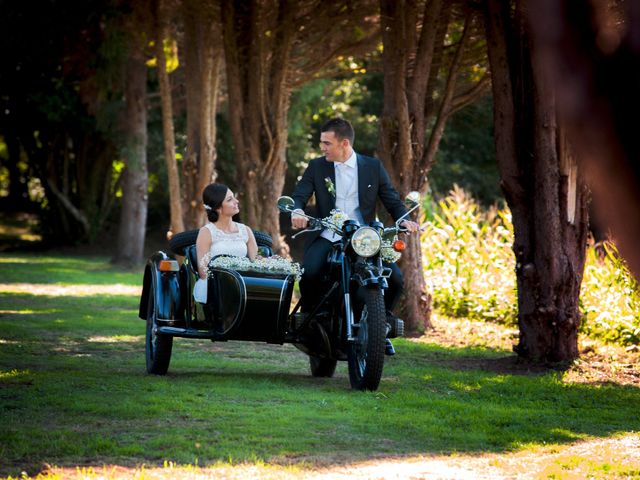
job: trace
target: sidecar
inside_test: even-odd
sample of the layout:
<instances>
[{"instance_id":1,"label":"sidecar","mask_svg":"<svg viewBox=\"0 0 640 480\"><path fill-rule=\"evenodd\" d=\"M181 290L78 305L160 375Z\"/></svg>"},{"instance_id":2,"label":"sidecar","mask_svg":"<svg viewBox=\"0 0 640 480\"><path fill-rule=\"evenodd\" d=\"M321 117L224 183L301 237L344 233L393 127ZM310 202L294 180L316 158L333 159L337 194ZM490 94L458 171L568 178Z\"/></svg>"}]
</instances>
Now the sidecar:
<instances>
[{"instance_id":1,"label":"sidecar","mask_svg":"<svg viewBox=\"0 0 640 480\"><path fill-rule=\"evenodd\" d=\"M158 251L149 258L145 267L139 311L139 317L146 321L146 366L149 373L162 375L167 373L171 357L174 337L209 339L213 341L243 340L282 344L287 340L290 307L295 279L293 275L215 268L208 282L207 302L202 304L195 301L192 294L197 276L197 262L195 245L198 229L174 235L170 242L170 252ZM261 256L272 256L271 236L262 232L254 232Z\"/></svg>"}]
</instances>

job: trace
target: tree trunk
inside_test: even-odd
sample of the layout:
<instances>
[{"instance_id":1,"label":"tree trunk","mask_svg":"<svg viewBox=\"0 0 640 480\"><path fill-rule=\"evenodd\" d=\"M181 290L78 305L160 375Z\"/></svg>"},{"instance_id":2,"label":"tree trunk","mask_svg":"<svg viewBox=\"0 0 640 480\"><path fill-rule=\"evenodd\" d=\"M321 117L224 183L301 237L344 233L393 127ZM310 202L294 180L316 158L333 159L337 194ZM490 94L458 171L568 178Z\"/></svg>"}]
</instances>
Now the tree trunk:
<instances>
[{"instance_id":1,"label":"tree trunk","mask_svg":"<svg viewBox=\"0 0 640 480\"><path fill-rule=\"evenodd\" d=\"M176 158L172 100L170 80L167 70L164 48L164 40L168 37L166 25L166 14L163 0L157 0L156 9L157 20L155 46L157 62L157 68L161 101L164 148L164 154L167 170L170 204L170 231L175 233L184 231L180 189L180 182Z\"/></svg>"},{"instance_id":2,"label":"tree trunk","mask_svg":"<svg viewBox=\"0 0 640 480\"><path fill-rule=\"evenodd\" d=\"M471 9L464 14L464 28L449 61L448 69L442 68L441 63L452 7L442 0L427 2L418 11L418 4L407 1L380 0L383 45L384 93L384 106L380 121L380 138L378 152L399 191L403 195L414 189L423 194L427 191L427 175L434 163L438 147L442 138L447 120L456 105L461 102L456 87L460 67L468 45L475 14ZM431 327L431 298L427 291L423 270L422 255L419 239L415 237L411 239L400 263L405 277L405 295L402 309L410 331L419 331ZM466 91L465 98L471 99L479 97L487 85L486 81L481 85ZM440 78L441 72L447 72L444 78Z\"/></svg>"},{"instance_id":3,"label":"tree trunk","mask_svg":"<svg viewBox=\"0 0 640 480\"><path fill-rule=\"evenodd\" d=\"M224 2L222 10L229 106L234 110L229 116L232 139L236 150L237 184L245 186L240 199L245 221L252 228L262 230L271 234L275 253L286 255L289 251L280 234L278 212L276 208L276 199L282 192L286 170L287 116L291 91L288 80L289 72L289 59L293 43L295 31L291 16L293 12L291 6L282 5L278 13L278 29L269 58L265 58L267 45L271 40L266 28L267 12L263 10L264 5L258 2L252 6L251 24L236 24L236 10L232 2ZM251 32L241 30L247 27Z\"/></svg>"},{"instance_id":4,"label":"tree trunk","mask_svg":"<svg viewBox=\"0 0 640 480\"><path fill-rule=\"evenodd\" d=\"M578 357L577 332L580 324L579 295L584 266L588 218L586 191L565 137L559 133L553 92L542 77L537 52L531 48L529 33L522 19L522 3L517 3L513 18L508 2L486 0L486 19L487 42L493 82L496 151L501 177L501 185L512 213L515 237L514 244L518 298L519 343L515 349L519 356L537 362L565 362Z\"/></svg>"},{"instance_id":5,"label":"tree trunk","mask_svg":"<svg viewBox=\"0 0 640 480\"><path fill-rule=\"evenodd\" d=\"M139 265L143 260L147 213L148 189L148 176L146 151L147 143L146 84L147 73L144 55L142 51L134 46L126 63L125 94L126 105L123 120L123 130L125 138L122 153L125 163L125 169L123 173L122 196L122 206L119 229L117 251L114 258L115 263L127 265Z\"/></svg>"},{"instance_id":6,"label":"tree trunk","mask_svg":"<svg viewBox=\"0 0 640 480\"><path fill-rule=\"evenodd\" d=\"M185 228L190 229L197 228L203 224L205 217L202 201L202 190L216 178L215 166L217 153L215 144L216 134L216 117L221 67L223 56L221 42L220 12L218 3L214 1L204 3L196 0L186 0L183 5L183 17L185 28L185 58L187 110L187 153L183 163L184 195L183 199Z\"/></svg>"}]
</instances>

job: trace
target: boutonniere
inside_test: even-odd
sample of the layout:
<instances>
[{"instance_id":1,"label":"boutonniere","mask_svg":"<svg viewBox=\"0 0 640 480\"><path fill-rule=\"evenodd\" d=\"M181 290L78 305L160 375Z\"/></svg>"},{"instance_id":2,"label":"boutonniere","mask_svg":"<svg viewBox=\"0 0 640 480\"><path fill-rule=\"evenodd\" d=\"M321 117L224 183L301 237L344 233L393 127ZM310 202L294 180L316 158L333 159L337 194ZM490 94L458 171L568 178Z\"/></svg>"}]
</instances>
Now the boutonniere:
<instances>
[{"instance_id":1,"label":"boutonniere","mask_svg":"<svg viewBox=\"0 0 640 480\"><path fill-rule=\"evenodd\" d=\"M330 177L327 177L323 180L325 181L325 185L327 189L331 196L333 196L335 199L336 194L335 187L333 182Z\"/></svg>"}]
</instances>

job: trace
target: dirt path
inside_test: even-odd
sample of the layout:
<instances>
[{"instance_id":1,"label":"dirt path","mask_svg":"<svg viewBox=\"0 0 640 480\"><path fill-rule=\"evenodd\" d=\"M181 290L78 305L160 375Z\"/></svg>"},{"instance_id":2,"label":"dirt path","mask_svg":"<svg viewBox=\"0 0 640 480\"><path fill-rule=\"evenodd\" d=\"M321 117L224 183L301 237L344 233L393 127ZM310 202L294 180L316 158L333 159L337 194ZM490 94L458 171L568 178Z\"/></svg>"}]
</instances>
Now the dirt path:
<instances>
[{"instance_id":1,"label":"dirt path","mask_svg":"<svg viewBox=\"0 0 640 480\"><path fill-rule=\"evenodd\" d=\"M568 446L539 448L533 451L499 454L439 456L424 456L404 458L386 458L345 465L314 469L265 465L243 465L206 468L169 466L161 468L107 466L96 468L51 468L43 475L67 479L160 479L197 480L214 478L234 480L247 479L317 480L432 479L436 480L497 479L536 479L559 478L568 479L597 478L640 478L640 434L628 434L614 438L583 441Z\"/></svg>"}]
</instances>

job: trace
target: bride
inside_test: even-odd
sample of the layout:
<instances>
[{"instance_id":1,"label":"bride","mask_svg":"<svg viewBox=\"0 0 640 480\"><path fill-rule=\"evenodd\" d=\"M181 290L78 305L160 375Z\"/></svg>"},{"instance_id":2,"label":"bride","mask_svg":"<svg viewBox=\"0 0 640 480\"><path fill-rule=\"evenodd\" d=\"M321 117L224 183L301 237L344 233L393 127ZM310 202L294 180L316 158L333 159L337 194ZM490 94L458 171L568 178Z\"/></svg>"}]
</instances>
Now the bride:
<instances>
[{"instance_id":1,"label":"bride","mask_svg":"<svg viewBox=\"0 0 640 480\"><path fill-rule=\"evenodd\" d=\"M230 255L240 257L247 257L254 261L257 254L257 244L252 230L245 225L233 220L239 214L239 203L234 194L227 186L219 183L214 183L207 186L203 192L203 202L209 222L200 229L196 241L196 246L199 278L195 285L193 294L196 301L206 304L207 298L207 268L211 259L219 255Z\"/></svg>"}]
</instances>

